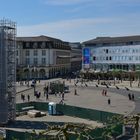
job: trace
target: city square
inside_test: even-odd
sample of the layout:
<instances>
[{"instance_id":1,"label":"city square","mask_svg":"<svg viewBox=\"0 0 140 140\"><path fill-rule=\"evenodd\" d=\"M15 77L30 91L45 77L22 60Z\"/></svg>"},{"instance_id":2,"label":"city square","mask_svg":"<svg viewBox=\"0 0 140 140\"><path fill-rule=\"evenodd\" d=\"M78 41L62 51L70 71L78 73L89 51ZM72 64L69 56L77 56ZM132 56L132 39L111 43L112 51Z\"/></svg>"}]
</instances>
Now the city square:
<instances>
[{"instance_id":1,"label":"city square","mask_svg":"<svg viewBox=\"0 0 140 140\"><path fill-rule=\"evenodd\" d=\"M140 0L108 0L104 1L96 0L53 0L7 1L1 1L0 7L1 11L0 28L0 140L140 140L140 29L140 19L138 18L140 13Z\"/></svg>"}]
</instances>

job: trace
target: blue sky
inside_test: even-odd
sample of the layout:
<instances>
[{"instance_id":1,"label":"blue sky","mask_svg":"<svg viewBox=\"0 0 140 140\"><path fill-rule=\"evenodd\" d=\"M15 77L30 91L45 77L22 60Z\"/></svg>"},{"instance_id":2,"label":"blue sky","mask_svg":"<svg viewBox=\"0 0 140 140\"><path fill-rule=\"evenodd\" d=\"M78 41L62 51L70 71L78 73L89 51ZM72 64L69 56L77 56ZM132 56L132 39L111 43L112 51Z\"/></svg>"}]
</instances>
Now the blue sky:
<instances>
[{"instance_id":1,"label":"blue sky","mask_svg":"<svg viewBox=\"0 0 140 140\"><path fill-rule=\"evenodd\" d=\"M17 36L32 36L45 35L61 39L67 41L75 42L79 41L80 42L88 40L96 37L103 36L115 36L136 35L140 35L140 0L0 0L0 18L4 17L13 20L17 22Z\"/></svg>"}]
</instances>

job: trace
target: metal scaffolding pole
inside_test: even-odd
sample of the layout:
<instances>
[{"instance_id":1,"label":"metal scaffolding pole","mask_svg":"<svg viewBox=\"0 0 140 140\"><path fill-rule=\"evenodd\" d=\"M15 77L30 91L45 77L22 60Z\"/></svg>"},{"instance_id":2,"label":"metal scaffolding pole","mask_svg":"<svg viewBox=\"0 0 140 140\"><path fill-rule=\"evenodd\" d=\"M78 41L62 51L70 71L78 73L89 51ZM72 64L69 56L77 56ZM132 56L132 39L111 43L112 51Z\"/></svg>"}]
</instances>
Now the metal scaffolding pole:
<instances>
[{"instance_id":1,"label":"metal scaffolding pole","mask_svg":"<svg viewBox=\"0 0 140 140\"><path fill-rule=\"evenodd\" d=\"M15 119L15 113L16 115L15 108L15 95L16 91L15 87L16 79L16 62L15 58L16 58L15 54L16 46L16 23L6 19L2 19L4 20L0 20L0 124L4 124Z\"/></svg>"}]
</instances>

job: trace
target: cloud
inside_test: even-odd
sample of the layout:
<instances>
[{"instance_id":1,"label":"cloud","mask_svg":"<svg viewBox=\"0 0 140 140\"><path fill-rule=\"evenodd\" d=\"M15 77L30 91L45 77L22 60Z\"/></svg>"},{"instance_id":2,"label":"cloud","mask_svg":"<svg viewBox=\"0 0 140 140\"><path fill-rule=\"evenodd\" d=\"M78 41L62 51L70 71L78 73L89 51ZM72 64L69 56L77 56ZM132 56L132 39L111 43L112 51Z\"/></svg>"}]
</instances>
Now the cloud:
<instances>
[{"instance_id":1,"label":"cloud","mask_svg":"<svg viewBox=\"0 0 140 140\"><path fill-rule=\"evenodd\" d=\"M17 32L18 30L18 36L29 36L45 35L54 37L61 38L65 40L71 40L72 42L72 39L75 40L79 38L78 37L74 39L73 36L80 33L81 32L86 32L92 30L99 24L105 24L112 23L113 19L114 20L116 19L104 18L82 18L84 19L80 18L82 19L65 20L55 22L51 22L37 25L27 26L19 26ZM79 36L80 38L80 35Z\"/></svg>"},{"instance_id":2,"label":"cloud","mask_svg":"<svg viewBox=\"0 0 140 140\"><path fill-rule=\"evenodd\" d=\"M140 29L140 21L137 17L136 15L130 15L126 16L125 14L125 17L121 16L123 17L104 18L84 18L68 20L63 20L55 22L50 22L42 24L29 26L19 26L17 32L18 30L18 36L33 36L44 35L53 37L61 39L67 41L72 41L70 42L76 41L80 41L80 42L94 38L98 36L118 36L131 35L135 35L140 34L139 27Z\"/></svg>"},{"instance_id":3,"label":"cloud","mask_svg":"<svg viewBox=\"0 0 140 140\"><path fill-rule=\"evenodd\" d=\"M60 6L64 5L62 6L68 5L83 4L91 4L91 3L95 5L98 4L96 5L100 5L101 3L101 6L104 2L104 4L107 3L112 3L122 5L128 5L133 4L131 5L139 4L140 2L139 0L104 0L106 1L102 0L43 0L44 3L48 5L55 5Z\"/></svg>"},{"instance_id":4,"label":"cloud","mask_svg":"<svg viewBox=\"0 0 140 140\"><path fill-rule=\"evenodd\" d=\"M44 0L45 3L49 5L71 5L84 3L91 2L95 1L93 0Z\"/></svg>"}]
</instances>

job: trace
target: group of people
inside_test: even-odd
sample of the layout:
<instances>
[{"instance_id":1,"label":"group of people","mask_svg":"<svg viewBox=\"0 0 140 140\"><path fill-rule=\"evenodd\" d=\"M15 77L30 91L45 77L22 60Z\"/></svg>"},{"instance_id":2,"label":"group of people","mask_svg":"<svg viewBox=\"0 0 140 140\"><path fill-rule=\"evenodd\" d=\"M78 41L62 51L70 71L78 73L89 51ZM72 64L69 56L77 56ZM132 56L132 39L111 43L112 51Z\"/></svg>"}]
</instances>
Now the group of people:
<instances>
[{"instance_id":1,"label":"group of people","mask_svg":"<svg viewBox=\"0 0 140 140\"><path fill-rule=\"evenodd\" d=\"M134 101L134 97L135 99L134 94L130 94L129 92L128 96L129 100L130 100Z\"/></svg>"},{"instance_id":2,"label":"group of people","mask_svg":"<svg viewBox=\"0 0 140 140\"><path fill-rule=\"evenodd\" d=\"M37 99L39 99L41 95L41 92L37 91L35 91L35 95Z\"/></svg>"},{"instance_id":3,"label":"group of people","mask_svg":"<svg viewBox=\"0 0 140 140\"><path fill-rule=\"evenodd\" d=\"M103 89L102 94L103 96L107 96L107 90Z\"/></svg>"},{"instance_id":4,"label":"group of people","mask_svg":"<svg viewBox=\"0 0 140 140\"><path fill-rule=\"evenodd\" d=\"M21 99L24 103L25 99L25 95L23 94L21 94ZM30 95L27 95L27 99L29 103L30 100Z\"/></svg>"}]
</instances>

